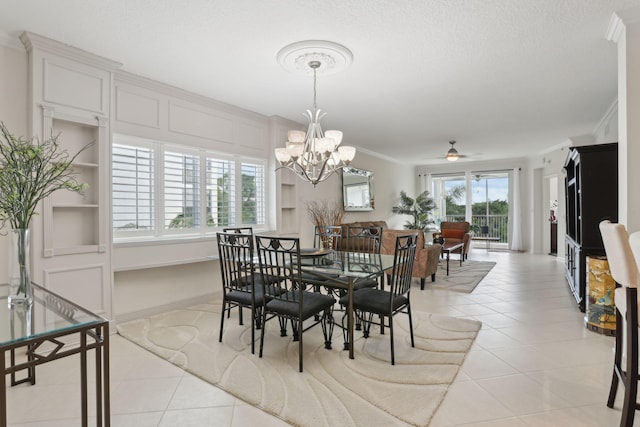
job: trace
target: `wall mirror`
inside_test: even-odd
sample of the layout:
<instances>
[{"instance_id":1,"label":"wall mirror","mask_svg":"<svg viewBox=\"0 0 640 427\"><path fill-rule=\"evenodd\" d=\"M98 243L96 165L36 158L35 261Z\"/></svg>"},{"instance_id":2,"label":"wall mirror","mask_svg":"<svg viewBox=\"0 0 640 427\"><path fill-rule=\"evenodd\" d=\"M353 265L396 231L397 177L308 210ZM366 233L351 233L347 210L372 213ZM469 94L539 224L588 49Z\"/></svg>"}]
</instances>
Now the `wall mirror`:
<instances>
[{"instance_id":1,"label":"wall mirror","mask_svg":"<svg viewBox=\"0 0 640 427\"><path fill-rule=\"evenodd\" d=\"M342 169L342 185L344 208L345 211L370 211L374 209L373 180L373 172L351 167L346 167Z\"/></svg>"}]
</instances>

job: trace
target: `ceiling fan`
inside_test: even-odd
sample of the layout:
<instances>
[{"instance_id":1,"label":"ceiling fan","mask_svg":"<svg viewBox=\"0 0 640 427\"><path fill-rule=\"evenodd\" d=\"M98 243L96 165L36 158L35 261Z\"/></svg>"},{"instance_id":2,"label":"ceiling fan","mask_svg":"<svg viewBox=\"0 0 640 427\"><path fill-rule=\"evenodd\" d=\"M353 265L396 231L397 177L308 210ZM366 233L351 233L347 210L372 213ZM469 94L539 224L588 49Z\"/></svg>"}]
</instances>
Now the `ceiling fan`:
<instances>
[{"instance_id":1,"label":"ceiling fan","mask_svg":"<svg viewBox=\"0 0 640 427\"><path fill-rule=\"evenodd\" d=\"M451 144L451 148L448 151L445 157L447 161L456 161L460 158L464 158L468 156L466 156L458 153L454 146L456 142L457 141L449 141L449 144Z\"/></svg>"}]
</instances>

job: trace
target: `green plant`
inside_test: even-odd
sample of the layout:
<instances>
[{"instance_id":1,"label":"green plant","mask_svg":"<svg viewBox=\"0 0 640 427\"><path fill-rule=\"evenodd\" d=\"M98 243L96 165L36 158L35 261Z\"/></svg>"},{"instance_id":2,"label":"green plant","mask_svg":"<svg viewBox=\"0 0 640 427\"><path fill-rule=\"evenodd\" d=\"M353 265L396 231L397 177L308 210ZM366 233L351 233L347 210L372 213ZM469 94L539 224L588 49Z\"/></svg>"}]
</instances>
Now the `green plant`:
<instances>
[{"instance_id":1,"label":"green plant","mask_svg":"<svg viewBox=\"0 0 640 427\"><path fill-rule=\"evenodd\" d=\"M414 199L410 197L404 191L400 191L400 206L394 206L391 211L396 214L409 215L413 217L413 221L408 221L404 224L405 229L413 229L426 231L430 225L434 223L431 217L431 212L436 206L434 200L429 196L429 192L425 191L419 195Z\"/></svg>"},{"instance_id":2,"label":"green plant","mask_svg":"<svg viewBox=\"0 0 640 427\"><path fill-rule=\"evenodd\" d=\"M45 141L41 141L37 138L16 137L8 131L4 123L0 122L0 131L1 135L0 146L0 229L8 224L15 229L27 229L39 202L56 191L64 189L74 192L81 193L86 188L86 184L80 184L77 180L71 166L79 154L91 145L91 143L85 146L73 156L60 146L57 135L53 135Z\"/></svg>"}]
</instances>

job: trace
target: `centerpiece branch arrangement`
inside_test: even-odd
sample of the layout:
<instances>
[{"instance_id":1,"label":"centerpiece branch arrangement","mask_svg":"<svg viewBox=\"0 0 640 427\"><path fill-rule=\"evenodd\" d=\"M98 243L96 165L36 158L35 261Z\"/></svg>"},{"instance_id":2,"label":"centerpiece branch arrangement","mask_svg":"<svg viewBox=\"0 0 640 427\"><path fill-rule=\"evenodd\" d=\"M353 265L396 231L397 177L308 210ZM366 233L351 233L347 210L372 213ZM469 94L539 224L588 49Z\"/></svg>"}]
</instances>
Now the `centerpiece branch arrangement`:
<instances>
[{"instance_id":1,"label":"centerpiece branch arrangement","mask_svg":"<svg viewBox=\"0 0 640 427\"><path fill-rule=\"evenodd\" d=\"M324 234L325 227L341 225L344 214L344 208L341 201L317 201L308 201L305 203L308 216L313 224L318 227L322 241L324 247L330 247L330 238Z\"/></svg>"},{"instance_id":2,"label":"centerpiece branch arrangement","mask_svg":"<svg viewBox=\"0 0 640 427\"><path fill-rule=\"evenodd\" d=\"M31 303L29 268L29 245L28 230L32 218L36 213L39 202L59 190L66 190L82 194L87 185L79 183L72 167L73 163L81 153L94 143L89 143L73 155L63 148L58 141L59 135L52 135L47 139L42 141L36 137L32 138L19 137L11 134L4 123L0 122L0 228L11 226L14 245L14 258L9 269L16 268L18 271L10 271L9 285L15 289L9 297L9 302Z\"/></svg>"}]
</instances>

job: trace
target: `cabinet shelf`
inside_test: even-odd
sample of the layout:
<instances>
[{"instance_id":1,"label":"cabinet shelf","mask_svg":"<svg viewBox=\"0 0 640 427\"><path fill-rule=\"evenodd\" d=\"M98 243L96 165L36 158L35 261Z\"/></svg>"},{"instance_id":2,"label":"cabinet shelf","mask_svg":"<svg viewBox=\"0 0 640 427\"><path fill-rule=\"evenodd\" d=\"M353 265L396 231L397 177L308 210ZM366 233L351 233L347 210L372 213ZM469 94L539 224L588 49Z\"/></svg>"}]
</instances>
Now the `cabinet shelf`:
<instances>
[{"instance_id":1,"label":"cabinet shelf","mask_svg":"<svg viewBox=\"0 0 640 427\"><path fill-rule=\"evenodd\" d=\"M83 208L99 208L99 205L95 204L55 204L51 206L54 209L64 209Z\"/></svg>"},{"instance_id":2,"label":"cabinet shelf","mask_svg":"<svg viewBox=\"0 0 640 427\"><path fill-rule=\"evenodd\" d=\"M78 162L73 162L72 165L72 167L84 168L97 168L100 166L96 163Z\"/></svg>"}]
</instances>

